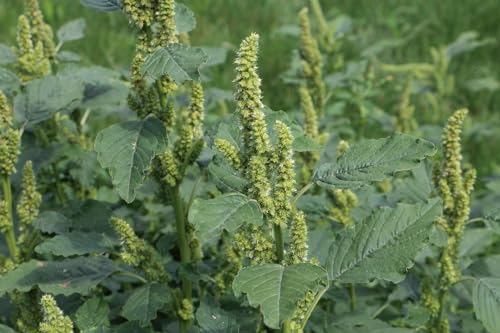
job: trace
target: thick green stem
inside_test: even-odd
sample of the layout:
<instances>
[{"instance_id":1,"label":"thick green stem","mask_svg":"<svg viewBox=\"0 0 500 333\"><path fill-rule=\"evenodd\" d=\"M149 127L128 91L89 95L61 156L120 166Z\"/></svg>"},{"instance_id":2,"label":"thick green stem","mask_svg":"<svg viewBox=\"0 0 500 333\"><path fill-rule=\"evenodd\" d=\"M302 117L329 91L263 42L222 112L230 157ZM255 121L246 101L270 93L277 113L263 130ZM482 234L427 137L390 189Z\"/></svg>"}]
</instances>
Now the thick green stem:
<instances>
[{"instance_id":1,"label":"thick green stem","mask_svg":"<svg viewBox=\"0 0 500 333\"><path fill-rule=\"evenodd\" d=\"M276 252L277 262L279 263L283 262L284 258L284 246L283 231L281 226L277 224L273 224L273 229L275 241Z\"/></svg>"},{"instance_id":2,"label":"thick green stem","mask_svg":"<svg viewBox=\"0 0 500 333\"><path fill-rule=\"evenodd\" d=\"M11 258L14 259L18 257L18 251L16 238L14 229L13 210L13 206L12 193L10 179L8 175L1 175L1 179L3 192L3 198L7 205L7 217L10 223L7 230L5 235L7 244L10 254Z\"/></svg>"},{"instance_id":3,"label":"thick green stem","mask_svg":"<svg viewBox=\"0 0 500 333\"><path fill-rule=\"evenodd\" d=\"M356 307L356 296L355 285L351 283L348 288L349 288L350 298L351 311L355 311Z\"/></svg>"},{"instance_id":4,"label":"thick green stem","mask_svg":"<svg viewBox=\"0 0 500 333\"><path fill-rule=\"evenodd\" d=\"M186 230L186 225L184 208L184 204L180 195L178 187L174 187L172 198L173 202L173 206L175 214L176 224L178 243L182 265L185 266L191 264L191 251L188 240ZM184 272L181 272L182 294L183 299L187 299L190 303L192 300L192 284L189 278ZM180 320L180 326L181 332L186 332L190 325L190 321Z\"/></svg>"}]
</instances>

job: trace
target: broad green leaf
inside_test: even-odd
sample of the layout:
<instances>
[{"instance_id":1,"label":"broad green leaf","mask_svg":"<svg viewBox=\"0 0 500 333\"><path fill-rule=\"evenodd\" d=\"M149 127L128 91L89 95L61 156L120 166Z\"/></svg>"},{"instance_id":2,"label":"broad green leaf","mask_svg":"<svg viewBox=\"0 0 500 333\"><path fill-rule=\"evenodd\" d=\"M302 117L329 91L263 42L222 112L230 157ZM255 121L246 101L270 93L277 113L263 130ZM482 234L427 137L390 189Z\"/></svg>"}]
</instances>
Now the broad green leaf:
<instances>
[{"instance_id":1,"label":"broad green leaf","mask_svg":"<svg viewBox=\"0 0 500 333\"><path fill-rule=\"evenodd\" d=\"M332 325L328 327L328 332L351 333L411 333L416 331L412 329L396 328L391 327L388 323L381 320L373 318L365 314L351 313L337 317Z\"/></svg>"},{"instance_id":2,"label":"broad green leaf","mask_svg":"<svg viewBox=\"0 0 500 333\"><path fill-rule=\"evenodd\" d=\"M208 168L210 179L221 191L226 192L237 192L243 190L247 184L247 180L243 178L240 174L232 169L227 163L223 162L220 165L212 162Z\"/></svg>"},{"instance_id":3,"label":"broad green leaf","mask_svg":"<svg viewBox=\"0 0 500 333\"><path fill-rule=\"evenodd\" d=\"M500 278L483 278L475 281L472 293L472 299L474 306L474 310L478 318L484 325L488 332L493 333L500 333Z\"/></svg>"},{"instance_id":4,"label":"broad green leaf","mask_svg":"<svg viewBox=\"0 0 500 333\"><path fill-rule=\"evenodd\" d=\"M41 213L37 217L34 222L34 227L39 230L45 233L54 234L60 234L70 231L71 224L65 216L57 212L53 211L46 211Z\"/></svg>"},{"instance_id":5,"label":"broad green leaf","mask_svg":"<svg viewBox=\"0 0 500 333\"><path fill-rule=\"evenodd\" d=\"M109 331L106 329L110 326L109 315L110 310L108 305L103 299L98 297L95 297L88 300L82 305L77 309L75 316L75 322L76 326L80 329L82 333L103 333Z\"/></svg>"},{"instance_id":6,"label":"broad green leaf","mask_svg":"<svg viewBox=\"0 0 500 333\"><path fill-rule=\"evenodd\" d=\"M57 256L67 257L95 253L101 253L110 252L117 243L104 234L79 232L73 232L62 235L58 235L38 245L35 249L36 252L40 254L51 254Z\"/></svg>"},{"instance_id":7,"label":"broad green leaf","mask_svg":"<svg viewBox=\"0 0 500 333\"><path fill-rule=\"evenodd\" d=\"M85 35L86 24L85 19L81 18L79 19L73 20L63 25L57 32L58 39L60 43L71 41L78 40L84 37Z\"/></svg>"},{"instance_id":8,"label":"broad green leaf","mask_svg":"<svg viewBox=\"0 0 500 333\"><path fill-rule=\"evenodd\" d=\"M237 318L220 308L218 304L212 298L203 298L195 316L201 331L201 333L240 333L240 328Z\"/></svg>"},{"instance_id":9,"label":"broad green leaf","mask_svg":"<svg viewBox=\"0 0 500 333\"><path fill-rule=\"evenodd\" d=\"M85 6L98 11L105 11L103 12L121 10L122 6L121 5L120 0L80 0L80 3Z\"/></svg>"},{"instance_id":10,"label":"broad green leaf","mask_svg":"<svg viewBox=\"0 0 500 333\"><path fill-rule=\"evenodd\" d=\"M142 327L149 324L149 322L157 317L157 311L170 301L170 293L167 287L158 283L149 283L135 290L134 291L127 300L122 310L122 316L131 321L139 321Z\"/></svg>"},{"instance_id":11,"label":"broad green leaf","mask_svg":"<svg viewBox=\"0 0 500 333\"><path fill-rule=\"evenodd\" d=\"M251 306L256 307L260 306L260 310L264 317L264 323L271 328L279 329L282 322L291 318L296 310L298 302L305 297L308 291L318 292L322 289L327 288L328 284L326 271L322 268L311 264L300 264L288 266L282 266L278 264L264 264L243 268L236 276L233 283L233 289L237 297L243 293L247 294L248 301Z\"/></svg>"},{"instance_id":12,"label":"broad green leaf","mask_svg":"<svg viewBox=\"0 0 500 333\"><path fill-rule=\"evenodd\" d=\"M389 201L392 203L402 202L411 203L425 202L430 196L432 189L432 182L431 177L424 162L419 166L410 172L412 173L406 177L394 179L393 190L387 194Z\"/></svg>"},{"instance_id":13,"label":"broad green leaf","mask_svg":"<svg viewBox=\"0 0 500 333\"><path fill-rule=\"evenodd\" d=\"M0 43L0 65L10 64L11 63L15 62L17 58L16 55L11 47L2 43Z\"/></svg>"},{"instance_id":14,"label":"broad green leaf","mask_svg":"<svg viewBox=\"0 0 500 333\"><path fill-rule=\"evenodd\" d=\"M200 80L199 68L207 61L207 56L201 48L192 47L182 44L172 43L165 47L159 48L151 54L147 56L144 63L141 68L141 73L146 76L154 80L166 75L170 76L176 83L181 84L186 81L193 80Z\"/></svg>"},{"instance_id":15,"label":"broad green leaf","mask_svg":"<svg viewBox=\"0 0 500 333\"><path fill-rule=\"evenodd\" d=\"M321 165L315 172L314 179L318 185L339 188L355 188L365 184L386 179L391 174L398 171L410 170L418 166L423 159L434 154L436 150L434 146L431 142L405 134L396 134L387 138L362 141L351 146L337 161Z\"/></svg>"},{"instance_id":16,"label":"broad green leaf","mask_svg":"<svg viewBox=\"0 0 500 333\"><path fill-rule=\"evenodd\" d=\"M494 255L490 255L482 257L474 262L468 269L475 277L491 277L500 278L500 254L496 254Z\"/></svg>"},{"instance_id":17,"label":"broad green leaf","mask_svg":"<svg viewBox=\"0 0 500 333\"><path fill-rule=\"evenodd\" d=\"M175 2L175 17L176 29L178 33L186 33L192 31L196 26L196 19L194 13L185 5L181 3Z\"/></svg>"},{"instance_id":18,"label":"broad green leaf","mask_svg":"<svg viewBox=\"0 0 500 333\"><path fill-rule=\"evenodd\" d=\"M79 257L72 259L67 259L60 261L42 261L34 260L21 264L15 269L0 277L0 295L6 292L10 292L14 290L25 292L37 285L43 292L58 295L60 294L68 296L74 293L87 294L93 288L110 275L119 270L117 266L111 260L106 257L98 256L92 257Z\"/></svg>"},{"instance_id":19,"label":"broad green leaf","mask_svg":"<svg viewBox=\"0 0 500 333\"><path fill-rule=\"evenodd\" d=\"M263 215L257 202L240 193L231 193L218 196L213 199L203 200L205 199L196 199L193 203L190 209L188 219L190 223L194 225L196 236L202 241L207 241L220 235L221 231L224 229L231 233L235 232L242 224L248 224L261 225L263 222Z\"/></svg>"},{"instance_id":20,"label":"broad green leaf","mask_svg":"<svg viewBox=\"0 0 500 333\"><path fill-rule=\"evenodd\" d=\"M122 198L128 203L134 201L137 189L144 181L147 171L154 156L162 152L166 149L167 139L166 131L162 122L155 117L149 116L143 120L131 121L113 125L105 129L98 134L95 141L95 149L98 155L98 159L102 167L108 169L115 189Z\"/></svg>"},{"instance_id":21,"label":"broad green leaf","mask_svg":"<svg viewBox=\"0 0 500 333\"><path fill-rule=\"evenodd\" d=\"M486 213L485 220L488 227L495 232L495 233L500 235L500 208L496 208L491 210L490 210Z\"/></svg>"},{"instance_id":22,"label":"broad green leaf","mask_svg":"<svg viewBox=\"0 0 500 333\"><path fill-rule=\"evenodd\" d=\"M17 332L13 329L7 326L0 324L0 333L15 333Z\"/></svg>"},{"instance_id":23,"label":"broad green leaf","mask_svg":"<svg viewBox=\"0 0 500 333\"><path fill-rule=\"evenodd\" d=\"M30 126L48 119L58 112L71 112L82 102L84 87L83 83L76 79L70 77L52 76L48 76L43 78L31 81L26 86L24 92L16 97L14 102L16 115L16 119L22 124Z\"/></svg>"},{"instance_id":24,"label":"broad green leaf","mask_svg":"<svg viewBox=\"0 0 500 333\"><path fill-rule=\"evenodd\" d=\"M397 283L403 280L406 272L413 264L413 260L425 243L431 233L433 223L442 213L440 200L434 199L427 203L411 204L400 204L393 208L384 207L377 209L367 218L339 235L333 242L330 248L327 263L327 267L330 280L353 283L364 283L374 279L383 279Z\"/></svg>"},{"instance_id":25,"label":"broad green leaf","mask_svg":"<svg viewBox=\"0 0 500 333\"><path fill-rule=\"evenodd\" d=\"M118 326L118 327L114 328L113 333L156 333L149 327L141 327L139 323L134 321L135 322L127 322Z\"/></svg>"},{"instance_id":26,"label":"broad green leaf","mask_svg":"<svg viewBox=\"0 0 500 333\"><path fill-rule=\"evenodd\" d=\"M203 50L206 54L208 58L207 62L202 66L204 67L208 67L217 65L222 64L226 62L228 50L227 48L219 47L202 47Z\"/></svg>"},{"instance_id":27,"label":"broad green leaf","mask_svg":"<svg viewBox=\"0 0 500 333\"><path fill-rule=\"evenodd\" d=\"M21 86L21 82L15 73L11 71L4 68L0 68L0 90L4 91L5 93L10 94Z\"/></svg>"}]
</instances>

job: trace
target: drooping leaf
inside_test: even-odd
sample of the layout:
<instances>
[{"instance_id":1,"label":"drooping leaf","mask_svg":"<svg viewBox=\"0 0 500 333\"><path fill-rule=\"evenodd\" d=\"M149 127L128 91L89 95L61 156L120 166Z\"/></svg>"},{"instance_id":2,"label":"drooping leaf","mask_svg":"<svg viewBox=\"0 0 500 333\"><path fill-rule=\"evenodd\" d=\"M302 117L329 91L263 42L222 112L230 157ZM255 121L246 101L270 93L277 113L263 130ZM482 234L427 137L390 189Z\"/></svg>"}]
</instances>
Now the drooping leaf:
<instances>
[{"instance_id":1,"label":"drooping leaf","mask_svg":"<svg viewBox=\"0 0 500 333\"><path fill-rule=\"evenodd\" d=\"M103 253L111 251L117 243L104 234L79 232L74 232L62 235L58 235L38 245L35 249L36 252L40 254L51 254L57 256L69 257L71 256L95 253Z\"/></svg>"},{"instance_id":2,"label":"drooping leaf","mask_svg":"<svg viewBox=\"0 0 500 333\"><path fill-rule=\"evenodd\" d=\"M201 333L240 333L240 327L238 323L237 318L220 308L218 304L213 299L207 298L203 298L195 316L201 331Z\"/></svg>"},{"instance_id":3,"label":"drooping leaf","mask_svg":"<svg viewBox=\"0 0 500 333\"><path fill-rule=\"evenodd\" d=\"M363 141L353 145L335 162L323 164L315 171L314 180L318 185L340 188L355 188L371 182L380 181L384 180L391 174L398 171L410 170L418 166L423 159L434 154L436 150L435 146L431 142L405 134L396 134L390 137L382 139L375 139Z\"/></svg>"},{"instance_id":4,"label":"drooping leaf","mask_svg":"<svg viewBox=\"0 0 500 333\"><path fill-rule=\"evenodd\" d=\"M204 51L200 48L193 47L182 44L172 43L165 47L159 48L151 54L147 56L144 63L141 68L141 73L151 79L155 80L165 75L169 75L176 83L181 84L186 81L200 79L200 75L199 71L201 66L206 62L208 58Z\"/></svg>"},{"instance_id":5,"label":"drooping leaf","mask_svg":"<svg viewBox=\"0 0 500 333\"><path fill-rule=\"evenodd\" d=\"M7 45L0 43L0 65L3 65L12 63L16 61L17 57L12 48Z\"/></svg>"},{"instance_id":6,"label":"drooping leaf","mask_svg":"<svg viewBox=\"0 0 500 333\"><path fill-rule=\"evenodd\" d=\"M475 281L473 289L472 298L476 315L490 333L500 333L500 278L483 278Z\"/></svg>"},{"instance_id":7,"label":"drooping leaf","mask_svg":"<svg viewBox=\"0 0 500 333\"><path fill-rule=\"evenodd\" d=\"M330 280L353 283L364 283L374 279L383 279L396 283L402 281L406 272L413 264L414 258L423 246L431 233L433 223L442 213L440 200L434 199L427 203L411 204L400 204L393 208L383 207L375 210L373 214L353 227L340 234L331 245L327 262L327 267Z\"/></svg>"},{"instance_id":8,"label":"drooping leaf","mask_svg":"<svg viewBox=\"0 0 500 333\"><path fill-rule=\"evenodd\" d=\"M263 223L263 215L257 202L240 193L231 193L218 196L216 198L207 200L201 199L196 199L193 203L190 209L188 219L190 223L194 225L197 238L204 242L220 235L222 228L232 233L245 223L249 224L260 225Z\"/></svg>"},{"instance_id":9,"label":"drooping leaf","mask_svg":"<svg viewBox=\"0 0 500 333\"><path fill-rule=\"evenodd\" d=\"M81 18L79 19L73 20L63 25L57 32L58 39L60 43L71 41L78 40L84 37L85 35L86 24L85 19Z\"/></svg>"},{"instance_id":10,"label":"drooping leaf","mask_svg":"<svg viewBox=\"0 0 500 333\"><path fill-rule=\"evenodd\" d=\"M137 289L132 293L123 307L122 311L122 315L130 321L139 321L142 327L149 324L149 322L157 317L157 311L170 301L170 294L167 287L158 283L149 283Z\"/></svg>"},{"instance_id":11,"label":"drooping leaf","mask_svg":"<svg viewBox=\"0 0 500 333\"><path fill-rule=\"evenodd\" d=\"M137 188L143 183L150 164L155 155L162 152L166 149L167 139L166 131L162 122L155 117L149 116L143 120L131 121L113 125L103 130L97 135L95 143L95 149L98 155L98 159L102 167L109 170L115 189L122 198L128 203L132 202L135 198Z\"/></svg>"},{"instance_id":12,"label":"drooping leaf","mask_svg":"<svg viewBox=\"0 0 500 333\"><path fill-rule=\"evenodd\" d=\"M80 3L85 6L98 11L105 11L103 12L121 10L121 5L120 0L80 0Z\"/></svg>"},{"instance_id":13,"label":"drooping leaf","mask_svg":"<svg viewBox=\"0 0 500 333\"><path fill-rule=\"evenodd\" d=\"M75 315L75 322L76 326L80 329L82 333L103 333L109 331L106 329L110 326L109 315L110 310L108 304L102 298L98 297L93 297L85 302L84 304L79 307Z\"/></svg>"},{"instance_id":14,"label":"drooping leaf","mask_svg":"<svg viewBox=\"0 0 500 333\"><path fill-rule=\"evenodd\" d=\"M59 112L69 112L74 110L81 102L83 97L84 85L79 80L69 77L51 76L47 76L40 79L34 80L27 84L23 93L17 96L14 103L15 107L16 119L21 123L29 126L41 122L50 118L55 114Z\"/></svg>"},{"instance_id":15,"label":"drooping leaf","mask_svg":"<svg viewBox=\"0 0 500 333\"><path fill-rule=\"evenodd\" d=\"M88 294L90 290L110 275L119 270L117 266L108 257L97 256L91 257L80 257L58 261L42 261L34 260L21 264L15 269L0 277L0 295L6 292L17 290L24 292L28 291L35 286L38 286L43 292L58 295L60 294L68 296L74 293Z\"/></svg>"},{"instance_id":16,"label":"drooping leaf","mask_svg":"<svg viewBox=\"0 0 500 333\"><path fill-rule=\"evenodd\" d=\"M305 297L308 291L317 292L328 286L327 275L326 271L322 268L311 264L301 264L286 266L282 266L278 264L264 264L243 268L236 276L233 283L233 290L237 296L243 293L247 294L249 304L254 307L260 307L260 310L264 317L265 324L271 328L278 329L283 321L291 318L296 310L298 302Z\"/></svg>"},{"instance_id":17,"label":"drooping leaf","mask_svg":"<svg viewBox=\"0 0 500 333\"><path fill-rule=\"evenodd\" d=\"M190 9L185 5L181 3L175 2L175 17L176 29L178 33L186 33L192 31L196 26L196 19L194 14L191 9Z\"/></svg>"}]
</instances>

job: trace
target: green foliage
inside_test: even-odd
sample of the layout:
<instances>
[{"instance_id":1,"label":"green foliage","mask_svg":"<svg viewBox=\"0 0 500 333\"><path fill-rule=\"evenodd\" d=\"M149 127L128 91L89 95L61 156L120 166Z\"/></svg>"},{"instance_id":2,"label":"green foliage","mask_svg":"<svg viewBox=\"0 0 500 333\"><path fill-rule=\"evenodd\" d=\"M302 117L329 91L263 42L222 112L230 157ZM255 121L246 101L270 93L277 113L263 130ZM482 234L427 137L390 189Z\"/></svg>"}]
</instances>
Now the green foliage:
<instances>
[{"instance_id":1,"label":"green foliage","mask_svg":"<svg viewBox=\"0 0 500 333\"><path fill-rule=\"evenodd\" d=\"M500 309L500 278L484 278L475 281L473 289L472 300L474 305L474 309L477 316L483 323L490 333L495 333L500 332L500 319L498 316Z\"/></svg>"},{"instance_id":2,"label":"green foliage","mask_svg":"<svg viewBox=\"0 0 500 333\"><path fill-rule=\"evenodd\" d=\"M156 318L158 309L159 310L167 303L171 301L168 288L166 286L156 283L148 284L136 289L129 297L123 307L121 315L131 321L139 321L142 326L146 326L151 320Z\"/></svg>"},{"instance_id":3,"label":"green foliage","mask_svg":"<svg viewBox=\"0 0 500 333\"><path fill-rule=\"evenodd\" d=\"M77 309L75 316L75 325L80 329L82 333L102 333L106 332L110 325L109 316L110 309L108 305L103 298L94 297L89 299Z\"/></svg>"}]
</instances>

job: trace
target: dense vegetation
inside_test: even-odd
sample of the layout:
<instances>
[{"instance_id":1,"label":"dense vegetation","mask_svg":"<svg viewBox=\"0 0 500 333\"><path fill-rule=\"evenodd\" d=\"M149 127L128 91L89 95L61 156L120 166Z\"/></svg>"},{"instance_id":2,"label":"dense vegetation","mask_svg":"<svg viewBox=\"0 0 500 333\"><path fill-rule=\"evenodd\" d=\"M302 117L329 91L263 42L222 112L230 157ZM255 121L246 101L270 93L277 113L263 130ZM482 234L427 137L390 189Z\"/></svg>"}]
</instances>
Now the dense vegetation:
<instances>
[{"instance_id":1,"label":"dense vegetation","mask_svg":"<svg viewBox=\"0 0 500 333\"><path fill-rule=\"evenodd\" d=\"M97 332L397 332L500 332L500 211L499 158L494 149L499 137L497 44L497 1L429 2L418 4L408 1L258 1L86 0L75 2L2 0L0 14L0 146L0 332L42 333Z\"/></svg>"}]
</instances>

